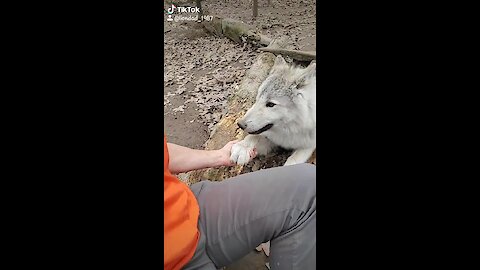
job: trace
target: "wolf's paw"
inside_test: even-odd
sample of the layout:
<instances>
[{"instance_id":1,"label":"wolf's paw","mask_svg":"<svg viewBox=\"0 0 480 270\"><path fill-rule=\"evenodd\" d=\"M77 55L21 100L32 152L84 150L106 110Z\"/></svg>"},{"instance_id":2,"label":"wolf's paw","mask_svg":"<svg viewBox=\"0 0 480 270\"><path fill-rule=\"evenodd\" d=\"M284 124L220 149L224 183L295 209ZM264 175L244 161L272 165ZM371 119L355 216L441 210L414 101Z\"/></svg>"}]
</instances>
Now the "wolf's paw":
<instances>
[{"instance_id":1,"label":"wolf's paw","mask_svg":"<svg viewBox=\"0 0 480 270\"><path fill-rule=\"evenodd\" d=\"M242 144L242 142L238 143L237 143L232 146L230 160L235 163L239 165L244 165L246 164L252 159L256 156L256 151L254 147L247 147Z\"/></svg>"},{"instance_id":2,"label":"wolf's paw","mask_svg":"<svg viewBox=\"0 0 480 270\"><path fill-rule=\"evenodd\" d=\"M294 159L290 159L290 157L284 164L283 166L295 165L296 164L305 163L303 162L299 162Z\"/></svg>"},{"instance_id":3,"label":"wolf's paw","mask_svg":"<svg viewBox=\"0 0 480 270\"><path fill-rule=\"evenodd\" d=\"M302 163L306 163L312 154L315 149L316 148L308 148L306 149L298 149L293 152L291 156L289 156L284 165L285 166L293 165Z\"/></svg>"}]
</instances>

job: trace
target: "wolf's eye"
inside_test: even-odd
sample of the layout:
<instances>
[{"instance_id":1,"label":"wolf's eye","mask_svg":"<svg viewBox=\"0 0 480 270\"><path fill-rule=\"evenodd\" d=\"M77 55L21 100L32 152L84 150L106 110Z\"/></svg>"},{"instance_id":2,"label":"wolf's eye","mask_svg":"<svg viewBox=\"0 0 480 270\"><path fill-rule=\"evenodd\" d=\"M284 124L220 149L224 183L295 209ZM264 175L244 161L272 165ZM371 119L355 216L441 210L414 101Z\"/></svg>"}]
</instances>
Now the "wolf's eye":
<instances>
[{"instance_id":1,"label":"wolf's eye","mask_svg":"<svg viewBox=\"0 0 480 270\"><path fill-rule=\"evenodd\" d=\"M266 105L266 107L273 107L277 104L270 102L268 102Z\"/></svg>"}]
</instances>

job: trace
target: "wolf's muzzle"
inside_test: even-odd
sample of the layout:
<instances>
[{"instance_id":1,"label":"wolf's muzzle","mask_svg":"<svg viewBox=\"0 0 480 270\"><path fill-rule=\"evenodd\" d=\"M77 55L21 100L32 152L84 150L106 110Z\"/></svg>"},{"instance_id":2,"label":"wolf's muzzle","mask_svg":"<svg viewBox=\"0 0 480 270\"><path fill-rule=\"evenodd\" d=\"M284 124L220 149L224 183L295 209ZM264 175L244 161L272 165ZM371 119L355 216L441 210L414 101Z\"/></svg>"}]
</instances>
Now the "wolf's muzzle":
<instances>
[{"instance_id":1,"label":"wolf's muzzle","mask_svg":"<svg viewBox=\"0 0 480 270\"><path fill-rule=\"evenodd\" d=\"M260 129L256 131L252 132L247 132L250 134L255 134L255 135L259 134L268 130L272 127L273 127L273 124L267 124L267 125Z\"/></svg>"},{"instance_id":2,"label":"wolf's muzzle","mask_svg":"<svg viewBox=\"0 0 480 270\"><path fill-rule=\"evenodd\" d=\"M242 121L238 121L240 122L237 122L237 124L243 131L246 127L246 123L245 125Z\"/></svg>"}]
</instances>

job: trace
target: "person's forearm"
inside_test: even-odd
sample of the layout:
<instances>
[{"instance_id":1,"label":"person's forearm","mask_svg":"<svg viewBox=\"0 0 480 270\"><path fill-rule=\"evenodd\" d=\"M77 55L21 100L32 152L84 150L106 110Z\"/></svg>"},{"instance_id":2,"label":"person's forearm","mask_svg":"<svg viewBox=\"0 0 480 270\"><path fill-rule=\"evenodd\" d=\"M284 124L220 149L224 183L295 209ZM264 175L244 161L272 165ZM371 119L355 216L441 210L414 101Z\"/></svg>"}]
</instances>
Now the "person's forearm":
<instances>
[{"instance_id":1,"label":"person's forearm","mask_svg":"<svg viewBox=\"0 0 480 270\"><path fill-rule=\"evenodd\" d=\"M170 143L167 143L169 154L169 170L174 174L191 171L192 170L214 167L220 166L220 156L216 150L196 150Z\"/></svg>"}]
</instances>

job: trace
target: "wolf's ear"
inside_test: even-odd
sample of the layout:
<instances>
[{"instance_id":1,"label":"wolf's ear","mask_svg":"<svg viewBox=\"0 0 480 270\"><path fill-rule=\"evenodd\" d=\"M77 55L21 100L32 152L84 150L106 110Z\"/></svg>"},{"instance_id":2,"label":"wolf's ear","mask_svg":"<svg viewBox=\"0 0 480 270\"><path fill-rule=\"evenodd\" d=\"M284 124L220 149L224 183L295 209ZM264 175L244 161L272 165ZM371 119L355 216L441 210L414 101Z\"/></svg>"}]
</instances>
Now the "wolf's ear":
<instances>
[{"instance_id":1,"label":"wolf's ear","mask_svg":"<svg viewBox=\"0 0 480 270\"><path fill-rule=\"evenodd\" d=\"M312 61L309 65L304 71L303 75L308 76L312 76L316 74L316 62L314 61Z\"/></svg>"},{"instance_id":2,"label":"wolf's ear","mask_svg":"<svg viewBox=\"0 0 480 270\"><path fill-rule=\"evenodd\" d=\"M306 84L308 80L316 75L316 65L315 61L312 61L307 68L303 70L302 74L300 76L296 81L296 88L298 89L302 88Z\"/></svg>"},{"instance_id":3,"label":"wolf's ear","mask_svg":"<svg viewBox=\"0 0 480 270\"><path fill-rule=\"evenodd\" d=\"M270 71L270 75L271 74L277 70L283 67L287 66L287 63L283 57L279 54L275 59L274 65L272 67Z\"/></svg>"}]
</instances>

